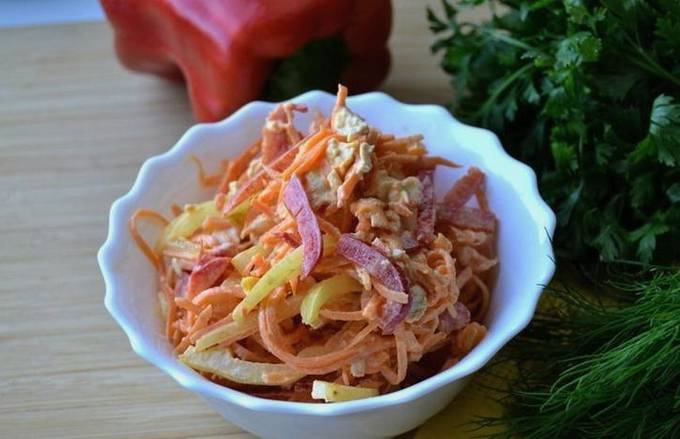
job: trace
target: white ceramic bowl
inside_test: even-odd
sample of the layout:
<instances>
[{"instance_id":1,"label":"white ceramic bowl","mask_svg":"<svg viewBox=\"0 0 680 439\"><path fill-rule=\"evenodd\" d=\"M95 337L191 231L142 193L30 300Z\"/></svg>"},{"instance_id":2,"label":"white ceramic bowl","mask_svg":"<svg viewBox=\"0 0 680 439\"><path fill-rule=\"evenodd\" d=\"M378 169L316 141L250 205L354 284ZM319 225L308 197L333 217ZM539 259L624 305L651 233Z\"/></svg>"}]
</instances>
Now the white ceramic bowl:
<instances>
[{"instance_id":1,"label":"white ceramic bowl","mask_svg":"<svg viewBox=\"0 0 680 439\"><path fill-rule=\"evenodd\" d=\"M276 104L261 102L250 103L220 123L194 125L167 153L148 159L143 165L131 190L111 206L108 238L98 253L98 259L106 285L106 307L128 336L133 350L140 356L167 373L181 385L201 396L229 421L257 435L269 438L373 438L393 436L414 428L446 406L462 388L471 375L487 363L498 350L529 323L544 285L548 283L554 272L553 254L550 241L555 225L555 216L539 195L535 175L530 168L509 156L503 149L496 136L489 131L464 125L439 106L402 104L381 92L349 97L348 106L382 131L399 135L422 133L429 152L465 165L476 165L487 173L488 203L499 218L498 251L500 264L487 319L488 335L477 347L453 367L431 378L400 391L368 399L332 404L291 403L258 398L212 383L178 361L164 335L162 319L158 311L156 273L134 244L127 230L128 219L136 208L149 208L168 213L171 202L186 203L204 200L213 195L198 185L195 166L187 157L196 154L210 170L215 170L220 159L233 155L257 138L265 117ZM336 99L326 92L309 92L292 100L328 114ZM437 169L435 184L440 197L464 170ZM312 116L312 112L298 116L296 125L306 130Z\"/></svg>"}]
</instances>

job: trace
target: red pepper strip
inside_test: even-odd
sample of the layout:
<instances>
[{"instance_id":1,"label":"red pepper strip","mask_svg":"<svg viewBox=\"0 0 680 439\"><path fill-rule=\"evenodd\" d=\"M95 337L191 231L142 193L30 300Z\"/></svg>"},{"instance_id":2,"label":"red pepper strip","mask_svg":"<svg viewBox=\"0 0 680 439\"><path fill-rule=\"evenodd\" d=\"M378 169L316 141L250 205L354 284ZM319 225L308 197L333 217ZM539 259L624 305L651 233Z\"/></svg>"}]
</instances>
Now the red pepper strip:
<instances>
[{"instance_id":1,"label":"red pepper strip","mask_svg":"<svg viewBox=\"0 0 680 439\"><path fill-rule=\"evenodd\" d=\"M227 257L218 257L210 259L206 263L201 263L194 267L189 279L187 287L187 297L190 299L202 291L213 286L223 274L229 265L231 259Z\"/></svg>"},{"instance_id":2,"label":"red pepper strip","mask_svg":"<svg viewBox=\"0 0 680 439\"><path fill-rule=\"evenodd\" d=\"M456 208L464 206L475 194L479 190L483 187L485 174L476 167L471 167L463 177L459 179L444 197L443 203L452 208Z\"/></svg>"},{"instance_id":3,"label":"red pepper strip","mask_svg":"<svg viewBox=\"0 0 680 439\"><path fill-rule=\"evenodd\" d=\"M490 212L475 208L467 207L461 207L454 210L448 206L439 204L437 211L438 219L441 221L463 229L470 229L478 231L490 232L494 232L496 225L496 218L494 214Z\"/></svg>"},{"instance_id":4,"label":"red pepper strip","mask_svg":"<svg viewBox=\"0 0 680 439\"><path fill-rule=\"evenodd\" d=\"M283 154L293 145L297 143L301 140L302 136L293 126L293 111L306 112L308 108L303 105L291 103L280 104L270 113L262 130L262 160L263 164L268 164Z\"/></svg>"},{"instance_id":5,"label":"red pepper strip","mask_svg":"<svg viewBox=\"0 0 680 439\"><path fill-rule=\"evenodd\" d=\"M342 234L336 245L336 252L361 267L366 269L376 280L389 289L402 292L407 292L407 280L398 267L391 263L389 259L377 250L349 234ZM385 334L391 334L399 323L405 319L411 307L411 295L407 304L402 304L388 300L383 307L379 324Z\"/></svg>"},{"instance_id":6,"label":"red pepper strip","mask_svg":"<svg viewBox=\"0 0 680 439\"><path fill-rule=\"evenodd\" d=\"M354 263L358 266L367 270L371 276L375 277L381 284L390 289L401 292L406 292L406 286L398 270L387 257L371 246L357 239L350 234L342 234L336 245L336 252Z\"/></svg>"},{"instance_id":7,"label":"red pepper strip","mask_svg":"<svg viewBox=\"0 0 680 439\"><path fill-rule=\"evenodd\" d=\"M468 308L463 304L458 302L453 305L457 315L454 318L446 309L439 317L439 323L438 330L447 333L464 328L470 321L471 316Z\"/></svg>"},{"instance_id":8,"label":"red pepper strip","mask_svg":"<svg viewBox=\"0 0 680 439\"><path fill-rule=\"evenodd\" d=\"M417 229L416 240L427 243L433 240L436 220L434 185L433 179L434 175L434 170L421 170L418 176L422 184L422 200L419 207L419 212L417 220Z\"/></svg>"},{"instance_id":9,"label":"red pepper strip","mask_svg":"<svg viewBox=\"0 0 680 439\"><path fill-rule=\"evenodd\" d=\"M385 303L382 310L382 314L379 323L384 335L392 334L398 325L405 320L411 310L413 299L413 295L409 294L407 304L400 304L390 300ZM396 267L399 274L404 283L407 285L408 281L401 269Z\"/></svg>"},{"instance_id":10,"label":"red pepper strip","mask_svg":"<svg viewBox=\"0 0 680 439\"><path fill-rule=\"evenodd\" d=\"M383 334L386 335L392 334L400 322L401 323L406 318L411 307L410 295L408 304L400 304L391 300L387 301L383 306L379 324L382 329Z\"/></svg>"},{"instance_id":11,"label":"red pepper strip","mask_svg":"<svg viewBox=\"0 0 680 439\"><path fill-rule=\"evenodd\" d=\"M297 175L293 175L287 185L284 191L283 196L284 203L296 220L298 232L301 236L303 248L303 258L301 274L301 280L310 274L321 256L322 247L321 234L317 219L313 212L302 184Z\"/></svg>"}]
</instances>

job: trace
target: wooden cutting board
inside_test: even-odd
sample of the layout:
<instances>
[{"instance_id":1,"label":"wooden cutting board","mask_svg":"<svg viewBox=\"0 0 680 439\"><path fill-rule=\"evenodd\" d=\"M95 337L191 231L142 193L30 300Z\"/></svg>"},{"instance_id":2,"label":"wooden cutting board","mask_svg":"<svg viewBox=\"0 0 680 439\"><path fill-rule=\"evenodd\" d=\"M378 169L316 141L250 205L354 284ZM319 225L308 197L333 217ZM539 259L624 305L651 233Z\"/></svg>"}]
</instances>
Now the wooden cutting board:
<instances>
[{"instance_id":1,"label":"wooden cutting board","mask_svg":"<svg viewBox=\"0 0 680 439\"><path fill-rule=\"evenodd\" d=\"M193 122L183 87L149 76L131 73L120 68L113 54L111 33L106 23L90 23L0 30L0 322L0 438L100 438L251 437L226 421L166 376L134 355L125 336L103 308L104 288L95 255L106 235L109 205L129 189L144 159L167 150ZM395 0L395 24L391 44L394 57L393 70L383 89L399 99L412 102L443 103L453 97L448 82L428 49L431 39L426 23L424 4L415 0Z\"/></svg>"}]
</instances>

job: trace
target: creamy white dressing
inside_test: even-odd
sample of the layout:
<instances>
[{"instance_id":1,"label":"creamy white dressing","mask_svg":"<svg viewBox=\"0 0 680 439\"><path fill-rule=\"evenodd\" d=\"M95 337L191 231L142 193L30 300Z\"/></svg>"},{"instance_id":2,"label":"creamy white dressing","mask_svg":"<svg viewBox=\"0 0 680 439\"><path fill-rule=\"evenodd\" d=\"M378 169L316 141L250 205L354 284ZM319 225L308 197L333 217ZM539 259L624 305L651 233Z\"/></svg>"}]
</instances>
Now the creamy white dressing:
<instances>
[{"instance_id":1,"label":"creamy white dressing","mask_svg":"<svg viewBox=\"0 0 680 439\"><path fill-rule=\"evenodd\" d=\"M393 179L392 186L388 193L388 202L403 202L411 207L417 205L421 202L422 196L422 183L417 177L411 176L401 180Z\"/></svg>"},{"instance_id":2,"label":"creamy white dressing","mask_svg":"<svg viewBox=\"0 0 680 439\"><path fill-rule=\"evenodd\" d=\"M355 155L358 148L358 142L352 142L347 143L343 142L340 142L335 139L330 139L328 142L326 152L326 158L329 165L341 176L345 174L354 161Z\"/></svg>"},{"instance_id":3,"label":"creamy white dressing","mask_svg":"<svg viewBox=\"0 0 680 439\"><path fill-rule=\"evenodd\" d=\"M312 209L318 209L325 205L335 205L335 192L332 188L327 177L322 174L321 171L314 170L306 172L306 190Z\"/></svg>"},{"instance_id":4,"label":"creamy white dressing","mask_svg":"<svg viewBox=\"0 0 680 439\"><path fill-rule=\"evenodd\" d=\"M369 131L369 126L361 117L344 107L340 107L332 114L332 125L335 130L347 137L348 141L354 140L361 135L366 135Z\"/></svg>"},{"instance_id":5,"label":"creamy white dressing","mask_svg":"<svg viewBox=\"0 0 680 439\"><path fill-rule=\"evenodd\" d=\"M355 165L358 173L364 174L369 172L372 168L372 163L371 156L374 150L374 146L364 142L362 142L359 147L359 153L357 161L355 161Z\"/></svg>"},{"instance_id":6,"label":"creamy white dressing","mask_svg":"<svg viewBox=\"0 0 680 439\"><path fill-rule=\"evenodd\" d=\"M260 157L255 159L251 160L246 171L246 173L247 177L252 178L261 168L261 161Z\"/></svg>"}]
</instances>

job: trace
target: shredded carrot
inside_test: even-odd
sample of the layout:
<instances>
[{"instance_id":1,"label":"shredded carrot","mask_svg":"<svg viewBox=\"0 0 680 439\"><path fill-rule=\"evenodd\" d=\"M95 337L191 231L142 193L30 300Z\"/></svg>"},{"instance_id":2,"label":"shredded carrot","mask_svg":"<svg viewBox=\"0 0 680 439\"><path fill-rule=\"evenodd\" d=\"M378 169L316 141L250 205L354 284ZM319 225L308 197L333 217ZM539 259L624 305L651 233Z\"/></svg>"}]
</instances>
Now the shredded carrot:
<instances>
[{"instance_id":1,"label":"shredded carrot","mask_svg":"<svg viewBox=\"0 0 680 439\"><path fill-rule=\"evenodd\" d=\"M295 221L292 217L288 217L281 222L263 234L260 239L262 243L269 244L273 247L276 242L280 240L277 235L277 233L282 232L294 226Z\"/></svg>"},{"instance_id":2,"label":"shredded carrot","mask_svg":"<svg viewBox=\"0 0 680 439\"><path fill-rule=\"evenodd\" d=\"M401 138L387 140L382 142L378 142L376 146L379 150L383 150L386 152L388 151L400 153L406 153L408 150L408 146L414 143L417 143L423 140L423 135L415 135Z\"/></svg>"},{"instance_id":3,"label":"shredded carrot","mask_svg":"<svg viewBox=\"0 0 680 439\"><path fill-rule=\"evenodd\" d=\"M192 154L188 157L197 165L198 171L198 179L201 186L206 187L211 187L216 185L220 182L221 174L209 175L206 173L202 163L198 157Z\"/></svg>"},{"instance_id":4,"label":"shredded carrot","mask_svg":"<svg viewBox=\"0 0 680 439\"><path fill-rule=\"evenodd\" d=\"M183 353L191 344L191 342L189 336L184 336L175 348L175 353L179 354Z\"/></svg>"},{"instance_id":5,"label":"shredded carrot","mask_svg":"<svg viewBox=\"0 0 680 439\"><path fill-rule=\"evenodd\" d=\"M180 215L184 210L181 206L176 203L172 203L170 207L172 214L176 217Z\"/></svg>"},{"instance_id":6,"label":"shredded carrot","mask_svg":"<svg viewBox=\"0 0 680 439\"><path fill-rule=\"evenodd\" d=\"M258 252L251 260L248 266L250 266L250 270L246 269L246 272L252 272L253 275L258 277L264 274L269 268L269 264L262 255Z\"/></svg>"},{"instance_id":7,"label":"shredded carrot","mask_svg":"<svg viewBox=\"0 0 680 439\"><path fill-rule=\"evenodd\" d=\"M352 193L361 179L359 173L350 172L344 183L339 187L337 192L338 196L337 207L339 208L344 206L352 197Z\"/></svg>"},{"instance_id":8,"label":"shredded carrot","mask_svg":"<svg viewBox=\"0 0 680 439\"><path fill-rule=\"evenodd\" d=\"M367 303L363 308L362 313L367 321L371 321L376 320L379 315L379 308L381 304L381 299L380 301L381 296L378 294L373 294Z\"/></svg>"},{"instance_id":9,"label":"shredded carrot","mask_svg":"<svg viewBox=\"0 0 680 439\"><path fill-rule=\"evenodd\" d=\"M387 154L378 160L382 163L387 163L392 162L404 164L408 164L425 169L432 169L439 165L454 168L459 168L460 165L442 157L434 156L423 156L407 154Z\"/></svg>"},{"instance_id":10,"label":"shredded carrot","mask_svg":"<svg viewBox=\"0 0 680 439\"><path fill-rule=\"evenodd\" d=\"M301 144L304 140L301 141L286 152L277 159L270 165L271 169L278 172L282 172L292 164L297 156L299 152Z\"/></svg>"},{"instance_id":11,"label":"shredded carrot","mask_svg":"<svg viewBox=\"0 0 680 439\"><path fill-rule=\"evenodd\" d=\"M473 276L473 280L478 287L481 293L481 303L479 308L475 314L473 319L481 321L485 318L489 306L490 300L490 293L485 283L477 276Z\"/></svg>"},{"instance_id":12,"label":"shredded carrot","mask_svg":"<svg viewBox=\"0 0 680 439\"><path fill-rule=\"evenodd\" d=\"M363 319L363 315L362 311L339 311L326 309L320 310L320 315L325 318L332 320L345 321L359 321Z\"/></svg>"},{"instance_id":13,"label":"shredded carrot","mask_svg":"<svg viewBox=\"0 0 680 439\"><path fill-rule=\"evenodd\" d=\"M488 211L490 210L486 194L484 191L479 191L475 194L479 207L484 211Z\"/></svg>"},{"instance_id":14,"label":"shredded carrot","mask_svg":"<svg viewBox=\"0 0 680 439\"><path fill-rule=\"evenodd\" d=\"M197 331L205 328L212 315L213 309L213 305L209 304L200 311L196 320L192 326L189 330L189 334L195 333Z\"/></svg>"},{"instance_id":15,"label":"shredded carrot","mask_svg":"<svg viewBox=\"0 0 680 439\"><path fill-rule=\"evenodd\" d=\"M202 218L191 235L150 246L138 229L144 220L166 229L169 221L156 212L141 209L131 216L129 226L132 239L158 271L159 299L164 310L166 336L178 354L190 355L205 349L224 350L241 361L236 364L247 372L253 362L284 366L303 377L293 385L261 387L234 383L211 374L208 379L258 396L310 402L313 380L377 389L381 394L394 391L455 364L481 341L487 329L481 324L490 308L493 267L499 263L494 251L495 230L479 231L474 219L454 225L434 214L436 236L416 240L419 216L426 208L421 185L413 184L421 172L438 166L459 167L448 159L427 155L422 134L398 137L369 126L346 107L348 89L340 85L330 118L317 117L305 138L293 125L294 112L307 110L302 105L283 103L270 113L261 135L234 159L220 161L221 175L208 175L196 156L199 185L219 185L213 200L219 214ZM463 192L466 201L475 195L479 209L492 218L483 183ZM428 353L444 348L449 356L434 366L423 360ZM177 217L185 210L173 204L170 211ZM234 310L246 307L249 311L242 320ZM299 273L311 259L311 268L302 279ZM335 138L340 146L328 150L328 140ZM232 210L248 199L247 209ZM472 172L483 182L483 173L475 168ZM373 146L349 146L355 141ZM279 377L279 371L264 374Z\"/></svg>"},{"instance_id":16,"label":"shredded carrot","mask_svg":"<svg viewBox=\"0 0 680 439\"><path fill-rule=\"evenodd\" d=\"M214 198L215 208L219 211L223 211L224 205L226 201L226 198L224 193L217 193Z\"/></svg>"},{"instance_id":17,"label":"shredded carrot","mask_svg":"<svg viewBox=\"0 0 680 439\"><path fill-rule=\"evenodd\" d=\"M377 282L376 281L373 285L376 291L387 300L391 300L398 303L407 304L409 296L406 292L396 291L390 289L384 286Z\"/></svg>"},{"instance_id":18,"label":"shredded carrot","mask_svg":"<svg viewBox=\"0 0 680 439\"><path fill-rule=\"evenodd\" d=\"M273 206L264 202L259 199L259 197L255 197L252 202L252 207L255 208L259 209L259 211L265 214L271 218L275 217L274 216L274 213Z\"/></svg>"},{"instance_id":19,"label":"shredded carrot","mask_svg":"<svg viewBox=\"0 0 680 439\"><path fill-rule=\"evenodd\" d=\"M231 227L231 223L227 220L222 218L217 217L209 216L203 222L201 226L204 232L209 233L218 230L222 230Z\"/></svg>"},{"instance_id":20,"label":"shredded carrot","mask_svg":"<svg viewBox=\"0 0 680 439\"><path fill-rule=\"evenodd\" d=\"M253 195L263 189L266 183L266 176L263 170L258 172L258 173L244 183L234 195L226 204L223 209L224 212L228 212Z\"/></svg>"},{"instance_id":21,"label":"shredded carrot","mask_svg":"<svg viewBox=\"0 0 680 439\"><path fill-rule=\"evenodd\" d=\"M273 362L271 360L276 358L267 353L266 354L249 349L245 347L239 343L232 343L231 346L236 356L245 361L265 363Z\"/></svg>"},{"instance_id":22,"label":"shredded carrot","mask_svg":"<svg viewBox=\"0 0 680 439\"><path fill-rule=\"evenodd\" d=\"M407 350L406 345L404 340L403 329L399 327L395 332L394 336L397 356L397 383L401 382L406 378L407 368Z\"/></svg>"},{"instance_id":23,"label":"shredded carrot","mask_svg":"<svg viewBox=\"0 0 680 439\"><path fill-rule=\"evenodd\" d=\"M299 165L289 172L299 174L303 174L310 170L314 168L317 163L324 157L326 149L327 143L325 139L317 144L307 152L304 154L303 159Z\"/></svg>"},{"instance_id":24,"label":"shredded carrot","mask_svg":"<svg viewBox=\"0 0 680 439\"><path fill-rule=\"evenodd\" d=\"M174 299L174 293L167 283L167 279L163 276L160 280L162 290L162 294L165 296L164 302L167 306L166 319L166 336L171 342L174 339L173 334L174 333L173 324L175 320L176 309L176 305Z\"/></svg>"},{"instance_id":25,"label":"shredded carrot","mask_svg":"<svg viewBox=\"0 0 680 439\"><path fill-rule=\"evenodd\" d=\"M325 274L329 273L336 274L341 269L348 266L349 262L344 257L337 255L333 254L329 256L324 256L320 261L315 268L315 272L320 274L324 273Z\"/></svg>"},{"instance_id":26,"label":"shredded carrot","mask_svg":"<svg viewBox=\"0 0 680 439\"><path fill-rule=\"evenodd\" d=\"M340 84L338 86L338 90L336 98L336 102L333 111L334 112L343 107L346 107L346 100L348 93L348 88Z\"/></svg>"},{"instance_id":27,"label":"shredded carrot","mask_svg":"<svg viewBox=\"0 0 680 439\"><path fill-rule=\"evenodd\" d=\"M154 250L146 242L139 232L138 225L139 220L144 219L149 219L163 226L164 227L168 225L167 219L158 213L154 211L146 209L139 209L134 212L129 221L129 230L136 244L151 263L158 269L160 269L160 258Z\"/></svg>"},{"instance_id":28,"label":"shredded carrot","mask_svg":"<svg viewBox=\"0 0 680 439\"><path fill-rule=\"evenodd\" d=\"M352 231L352 224L354 221L354 217L351 211L349 206L346 205L342 207L341 206L339 216L340 214L340 223L339 227L342 232L346 233Z\"/></svg>"},{"instance_id":29,"label":"shredded carrot","mask_svg":"<svg viewBox=\"0 0 680 439\"><path fill-rule=\"evenodd\" d=\"M202 310L200 306L195 305L190 299L183 297L175 297L174 301L176 305L180 308L184 309L195 314L200 314L201 310Z\"/></svg>"},{"instance_id":30,"label":"shredded carrot","mask_svg":"<svg viewBox=\"0 0 680 439\"><path fill-rule=\"evenodd\" d=\"M456 341L456 346L464 353L466 353L473 349L485 336L487 331L485 327L476 322L472 322L459 332Z\"/></svg>"},{"instance_id":31,"label":"shredded carrot","mask_svg":"<svg viewBox=\"0 0 680 439\"><path fill-rule=\"evenodd\" d=\"M299 283L299 279L297 276L289 281L290 289L292 294L296 294L298 289Z\"/></svg>"},{"instance_id":32,"label":"shredded carrot","mask_svg":"<svg viewBox=\"0 0 680 439\"><path fill-rule=\"evenodd\" d=\"M247 168L252 159L256 157L260 150L260 141L258 140L247 147L235 158L228 164L227 169L219 185L218 193L227 193L229 184L239 178Z\"/></svg>"},{"instance_id":33,"label":"shredded carrot","mask_svg":"<svg viewBox=\"0 0 680 439\"><path fill-rule=\"evenodd\" d=\"M341 234L340 230L333 224L325 219L319 216L317 220L322 231L331 236L335 238L339 238Z\"/></svg>"},{"instance_id":34,"label":"shredded carrot","mask_svg":"<svg viewBox=\"0 0 680 439\"><path fill-rule=\"evenodd\" d=\"M279 193L284 187L284 186L280 180L273 180L268 184L262 192L258 195L257 200L261 203L275 203Z\"/></svg>"},{"instance_id":35,"label":"shredded carrot","mask_svg":"<svg viewBox=\"0 0 680 439\"><path fill-rule=\"evenodd\" d=\"M325 151L325 147L327 140L331 137L327 130L321 130L310 137L300 146L299 151L293 161L281 174L282 178L287 178L296 172L300 172L299 168L308 160L308 156L314 154L320 157Z\"/></svg>"},{"instance_id":36,"label":"shredded carrot","mask_svg":"<svg viewBox=\"0 0 680 439\"><path fill-rule=\"evenodd\" d=\"M207 304L229 303L233 299L241 299L246 296L241 288L234 285L235 286L219 286L210 288L203 291L196 295L192 300L193 303L198 306L203 306Z\"/></svg>"}]
</instances>

